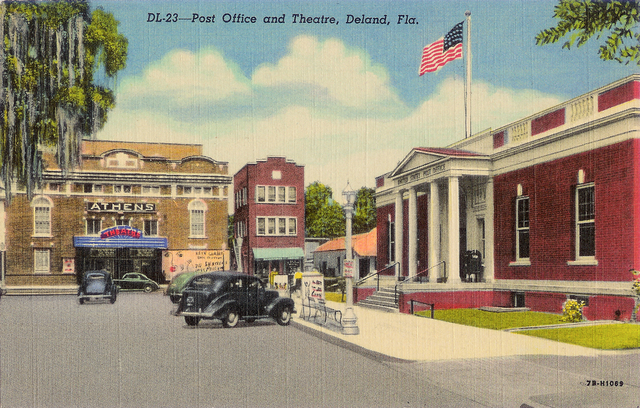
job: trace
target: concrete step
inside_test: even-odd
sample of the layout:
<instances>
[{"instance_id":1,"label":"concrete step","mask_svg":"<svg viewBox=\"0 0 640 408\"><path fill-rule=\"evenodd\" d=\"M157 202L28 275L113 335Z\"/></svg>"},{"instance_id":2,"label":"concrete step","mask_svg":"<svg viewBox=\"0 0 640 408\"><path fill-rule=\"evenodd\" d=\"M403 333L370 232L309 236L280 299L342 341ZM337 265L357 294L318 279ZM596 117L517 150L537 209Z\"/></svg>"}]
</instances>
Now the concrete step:
<instances>
[{"instance_id":1,"label":"concrete step","mask_svg":"<svg viewBox=\"0 0 640 408\"><path fill-rule=\"evenodd\" d=\"M393 288L386 288L375 292L364 300L358 302L358 306L361 306L381 310L392 312L397 312L398 308L395 302L395 292Z\"/></svg>"},{"instance_id":2,"label":"concrete step","mask_svg":"<svg viewBox=\"0 0 640 408\"><path fill-rule=\"evenodd\" d=\"M76 295L78 291L78 287L74 285L66 285L62 286L7 286L3 288L4 290L3 294L10 296L23 296L46 295Z\"/></svg>"},{"instance_id":3,"label":"concrete step","mask_svg":"<svg viewBox=\"0 0 640 408\"><path fill-rule=\"evenodd\" d=\"M398 312L398 310L397 306L393 305L380 304L365 300L364 300L357 303L357 306L388 312Z\"/></svg>"}]
</instances>

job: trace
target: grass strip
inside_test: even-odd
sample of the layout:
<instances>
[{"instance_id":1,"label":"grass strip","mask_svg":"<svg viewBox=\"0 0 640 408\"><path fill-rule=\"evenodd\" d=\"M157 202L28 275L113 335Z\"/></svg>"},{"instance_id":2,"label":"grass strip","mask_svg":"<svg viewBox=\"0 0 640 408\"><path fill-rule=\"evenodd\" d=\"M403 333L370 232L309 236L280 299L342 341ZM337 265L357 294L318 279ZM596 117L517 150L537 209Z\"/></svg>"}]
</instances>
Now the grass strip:
<instances>
[{"instance_id":1,"label":"grass strip","mask_svg":"<svg viewBox=\"0 0 640 408\"><path fill-rule=\"evenodd\" d=\"M512 328L561 324L560 320L561 316L553 314L540 312L501 312L503 313L485 311L474 309L450 309L446 310L436 310L434 313L434 319L460 324L477 327L498 330L503 330ZM430 316L430 311L426 310L415 314L426 316Z\"/></svg>"},{"instance_id":2,"label":"grass strip","mask_svg":"<svg viewBox=\"0 0 640 408\"><path fill-rule=\"evenodd\" d=\"M586 347L605 350L614 350L640 348L640 325L636 324L608 324L600 325L546 329L540 329L517 332L519 334L533 336Z\"/></svg>"}]
</instances>

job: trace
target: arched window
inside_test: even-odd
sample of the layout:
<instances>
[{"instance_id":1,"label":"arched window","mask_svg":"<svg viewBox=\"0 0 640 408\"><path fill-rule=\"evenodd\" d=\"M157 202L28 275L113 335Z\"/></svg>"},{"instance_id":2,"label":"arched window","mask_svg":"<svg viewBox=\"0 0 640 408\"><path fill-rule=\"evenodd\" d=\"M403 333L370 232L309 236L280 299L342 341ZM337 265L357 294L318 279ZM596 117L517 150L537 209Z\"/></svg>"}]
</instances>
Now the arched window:
<instances>
[{"instance_id":1,"label":"arched window","mask_svg":"<svg viewBox=\"0 0 640 408\"><path fill-rule=\"evenodd\" d=\"M51 236L51 209L53 206L52 202L48 197L40 196L33 199L31 205L33 209L34 229L34 236Z\"/></svg>"},{"instance_id":2,"label":"arched window","mask_svg":"<svg viewBox=\"0 0 640 408\"><path fill-rule=\"evenodd\" d=\"M205 203L201 200L194 200L190 202L188 207L190 215L190 237L202 238L205 237L205 214L207 207Z\"/></svg>"}]
</instances>

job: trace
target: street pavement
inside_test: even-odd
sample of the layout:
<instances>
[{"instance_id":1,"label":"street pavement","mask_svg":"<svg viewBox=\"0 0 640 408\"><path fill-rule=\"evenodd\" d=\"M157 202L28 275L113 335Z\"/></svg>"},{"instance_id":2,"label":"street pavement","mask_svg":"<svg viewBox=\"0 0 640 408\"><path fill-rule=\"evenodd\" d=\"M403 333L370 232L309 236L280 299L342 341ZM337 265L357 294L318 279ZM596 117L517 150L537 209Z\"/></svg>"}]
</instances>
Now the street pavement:
<instances>
[{"instance_id":1,"label":"street pavement","mask_svg":"<svg viewBox=\"0 0 640 408\"><path fill-rule=\"evenodd\" d=\"M393 364L401 371L411 371L427 383L459 394L485 406L530 408L617 407L640 408L640 349L614 351L598 350L505 331L477 328L406 314L381 311L364 307L354 306L359 334L346 336L330 318L325 325L323 313L315 319L309 317L309 309L304 307L305 317L300 299L296 297L297 313L292 324L325 340ZM344 303L326 302L327 306L344 312L346 307ZM614 386L622 381L625 386Z\"/></svg>"}]
</instances>

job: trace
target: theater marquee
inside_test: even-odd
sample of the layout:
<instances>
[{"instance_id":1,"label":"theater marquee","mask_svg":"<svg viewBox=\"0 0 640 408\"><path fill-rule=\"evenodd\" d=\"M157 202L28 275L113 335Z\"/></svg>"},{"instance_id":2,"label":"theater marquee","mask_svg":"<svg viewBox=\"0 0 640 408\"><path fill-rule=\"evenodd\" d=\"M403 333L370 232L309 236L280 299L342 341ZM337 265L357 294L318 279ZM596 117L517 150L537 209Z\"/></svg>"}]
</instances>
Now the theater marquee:
<instances>
[{"instance_id":1,"label":"theater marquee","mask_svg":"<svg viewBox=\"0 0 640 408\"><path fill-rule=\"evenodd\" d=\"M94 212L156 212L155 203L124 203L116 202L118 203L108 202L87 202L87 211Z\"/></svg>"}]
</instances>

